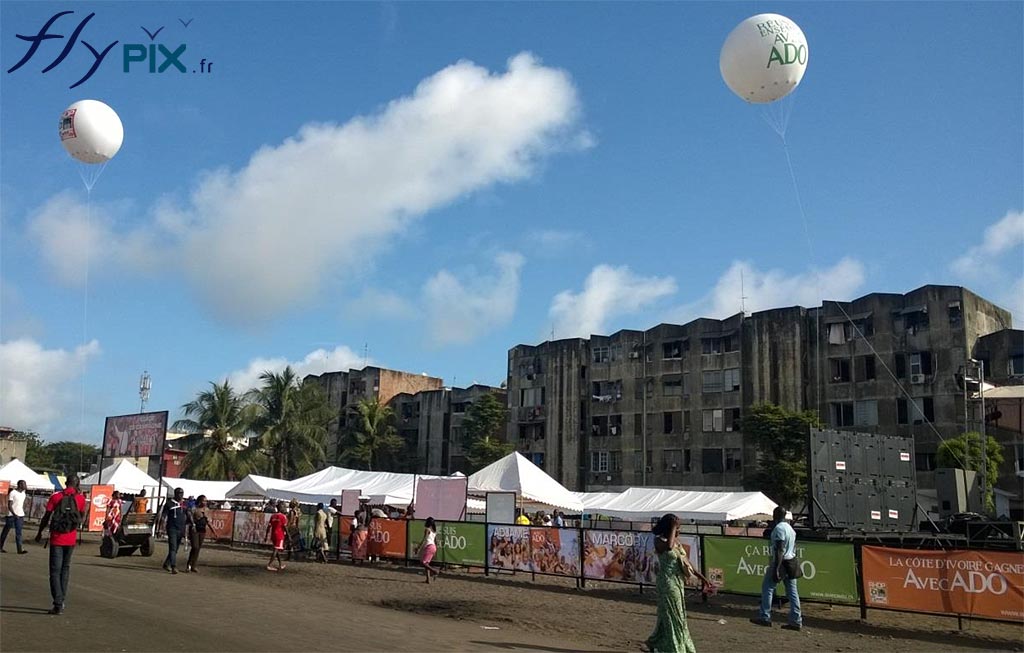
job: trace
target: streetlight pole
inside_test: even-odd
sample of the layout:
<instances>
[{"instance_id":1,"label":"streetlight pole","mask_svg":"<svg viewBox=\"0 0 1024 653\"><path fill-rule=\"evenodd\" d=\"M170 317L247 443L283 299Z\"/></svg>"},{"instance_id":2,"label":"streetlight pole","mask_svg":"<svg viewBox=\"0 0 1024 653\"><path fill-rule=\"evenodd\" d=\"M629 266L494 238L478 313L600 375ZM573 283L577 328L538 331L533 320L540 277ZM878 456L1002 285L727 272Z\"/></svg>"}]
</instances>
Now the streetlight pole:
<instances>
[{"instance_id":1,"label":"streetlight pole","mask_svg":"<svg viewBox=\"0 0 1024 653\"><path fill-rule=\"evenodd\" d=\"M642 462L642 486L647 487L647 394L648 390L647 375L647 360L646 331L644 331L642 338L642 349L641 354L643 362L643 377L642 382L643 386L642 405L642 452L641 456Z\"/></svg>"}]
</instances>

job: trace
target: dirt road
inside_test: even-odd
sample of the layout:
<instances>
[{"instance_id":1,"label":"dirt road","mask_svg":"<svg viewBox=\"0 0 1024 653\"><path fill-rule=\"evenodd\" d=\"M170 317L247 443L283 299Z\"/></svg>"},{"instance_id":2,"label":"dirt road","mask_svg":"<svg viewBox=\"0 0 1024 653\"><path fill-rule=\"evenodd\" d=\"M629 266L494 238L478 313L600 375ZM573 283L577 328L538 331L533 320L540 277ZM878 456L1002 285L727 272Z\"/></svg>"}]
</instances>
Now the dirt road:
<instances>
[{"instance_id":1,"label":"dirt road","mask_svg":"<svg viewBox=\"0 0 1024 653\"><path fill-rule=\"evenodd\" d=\"M648 590L642 597L634 587L604 585L580 590L562 579L539 579L532 584L528 574L487 579L480 573L451 572L429 587L412 571L389 565L357 567L335 564L292 563L283 573L267 573L263 554L208 547L203 552L200 574L170 575L161 570L163 544L154 557L99 558L94 538L75 553L67 612L58 618L44 613L49 607L45 549L32 547L28 556L0 555L0 651L553 651L616 650L637 651L654 624L654 598ZM957 651L1024 650L1019 626L971 622L959 633L955 619L871 611L867 624L859 621L856 608L805 605L805 631L798 633L757 628L747 623L754 610L754 598L719 596L706 606L694 600L689 603L691 631L700 652L719 651Z\"/></svg>"}]
</instances>

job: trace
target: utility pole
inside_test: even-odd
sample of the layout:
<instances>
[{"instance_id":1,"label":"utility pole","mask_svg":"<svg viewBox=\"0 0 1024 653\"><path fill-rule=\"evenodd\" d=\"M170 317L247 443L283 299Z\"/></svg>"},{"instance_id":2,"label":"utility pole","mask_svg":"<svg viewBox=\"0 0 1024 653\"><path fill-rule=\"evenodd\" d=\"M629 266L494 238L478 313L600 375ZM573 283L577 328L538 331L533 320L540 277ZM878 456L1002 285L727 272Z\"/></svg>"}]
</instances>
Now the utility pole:
<instances>
[{"instance_id":1,"label":"utility pole","mask_svg":"<svg viewBox=\"0 0 1024 653\"><path fill-rule=\"evenodd\" d=\"M140 414L144 412L146 404L150 398L151 384L151 378L147 371L144 371L140 378L139 386L140 406Z\"/></svg>"},{"instance_id":2,"label":"utility pole","mask_svg":"<svg viewBox=\"0 0 1024 653\"><path fill-rule=\"evenodd\" d=\"M642 338L642 346L641 355L643 363L643 377L642 382L643 386L642 403L642 452L641 456L642 462L642 486L647 487L647 394L648 390L647 375L647 360L646 337L646 331L644 331Z\"/></svg>"},{"instance_id":3,"label":"utility pole","mask_svg":"<svg viewBox=\"0 0 1024 653\"><path fill-rule=\"evenodd\" d=\"M987 445L986 416L984 390L985 379L984 361L979 361L979 374L980 380L979 385L981 416L981 456L982 460L981 469L982 475L981 484L982 492L983 512L987 511Z\"/></svg>"}]
</instances>

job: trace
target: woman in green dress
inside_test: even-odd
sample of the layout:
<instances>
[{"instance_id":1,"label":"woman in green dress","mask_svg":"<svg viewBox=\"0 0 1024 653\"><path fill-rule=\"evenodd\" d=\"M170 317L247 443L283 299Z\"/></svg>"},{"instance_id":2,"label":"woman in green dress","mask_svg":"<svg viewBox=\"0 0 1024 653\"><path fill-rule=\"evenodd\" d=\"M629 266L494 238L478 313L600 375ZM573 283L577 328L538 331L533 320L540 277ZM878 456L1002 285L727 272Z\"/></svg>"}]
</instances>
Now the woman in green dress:
<instances>
[{"instance_id":1,"label":"woman in green dress","mask_svg":"<svg viewBox=\"0 0 1024 653\"><path fill-rule=\"evenodd\" d=\"M685 580L692 575L700 579L706 589L711 586L709 581L690 564L684 548L677 541L679 521L675 515L669 514L662 517L654 528L655 546L660 566L657 578L658 605L655 630L646 642L648 650L654 653L697 653L689 633L684 600Z\"/></svg>"}]
</instances>

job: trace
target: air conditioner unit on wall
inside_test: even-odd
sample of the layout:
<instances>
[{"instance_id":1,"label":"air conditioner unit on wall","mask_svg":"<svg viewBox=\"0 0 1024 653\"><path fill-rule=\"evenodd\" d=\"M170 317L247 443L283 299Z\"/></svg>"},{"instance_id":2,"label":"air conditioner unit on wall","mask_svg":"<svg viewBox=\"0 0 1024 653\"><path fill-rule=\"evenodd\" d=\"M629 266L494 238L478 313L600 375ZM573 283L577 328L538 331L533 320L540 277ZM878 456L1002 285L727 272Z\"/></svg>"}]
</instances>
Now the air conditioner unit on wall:
<instances>
[{"instance_id":1,"label":"air conditioner unit on wall","mask_svg":"<svg viewBox=\"0 0 1024 653\"><path fill-rule=\"evenodd\" d=\"M911 374L910 379L912 384L921 384L925 383L925 374Z\"/></svg>"}]
</instances>

